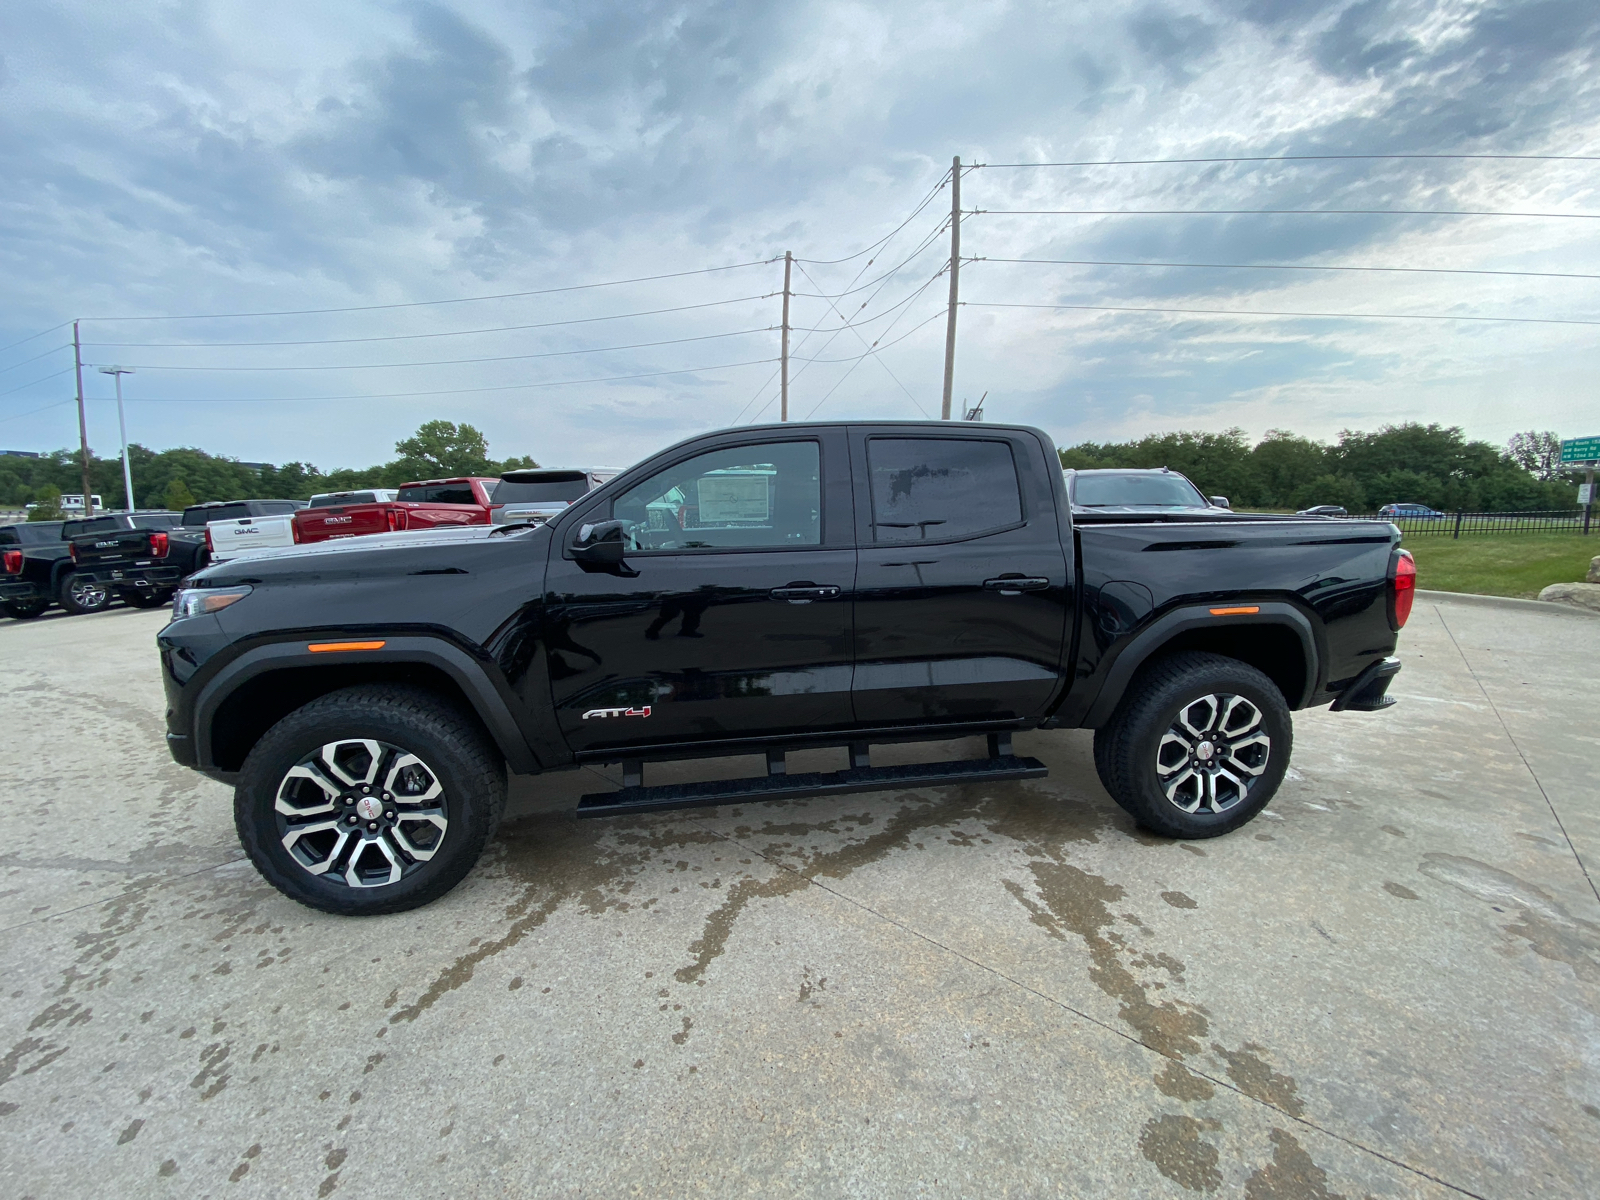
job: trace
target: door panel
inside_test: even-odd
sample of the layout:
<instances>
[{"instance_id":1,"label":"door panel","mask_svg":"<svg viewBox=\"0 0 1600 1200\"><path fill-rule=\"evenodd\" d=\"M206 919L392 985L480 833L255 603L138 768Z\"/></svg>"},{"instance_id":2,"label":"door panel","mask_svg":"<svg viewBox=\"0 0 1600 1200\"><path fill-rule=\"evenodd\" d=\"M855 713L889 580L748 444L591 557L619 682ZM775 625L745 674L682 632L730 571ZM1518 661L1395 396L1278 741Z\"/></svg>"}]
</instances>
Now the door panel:
<instances>
[{"instance_id":1,"label":"door panel","mask_svg":"<svg viewBox=\"0 0 1600 1200\"><path fill-rule=\"evenodd\" d=\"M553 697L560 726L574 753L596 752L846 728L851 724L851 609L856 574L848 490L837 489L826 512L821 501L828 469L848 478L847 453L841 435L815 430L806 438L786 442L738 443L688 457L618 495L612 504L563 522L552 557L547 594L547 650ZM628 576L585 569L562 552L578 522L614 519L629 521Z\"/></svg>"},{"instance_id":2,"label":"door panel","mask_svg":"<svg viewBox=\"0 0 1600 1200\"><path fill-rule=\"evenodd\" d=\"M1033 440L1001 434L940 437L919 431L914 436L862 433L853 440L860 545L855 618L856 667L852 695L856 721L868 725L1025 719L1039 715L1059 687L1070 587L1053 501L1042 481Z\"/></svg>"}]
</instances>

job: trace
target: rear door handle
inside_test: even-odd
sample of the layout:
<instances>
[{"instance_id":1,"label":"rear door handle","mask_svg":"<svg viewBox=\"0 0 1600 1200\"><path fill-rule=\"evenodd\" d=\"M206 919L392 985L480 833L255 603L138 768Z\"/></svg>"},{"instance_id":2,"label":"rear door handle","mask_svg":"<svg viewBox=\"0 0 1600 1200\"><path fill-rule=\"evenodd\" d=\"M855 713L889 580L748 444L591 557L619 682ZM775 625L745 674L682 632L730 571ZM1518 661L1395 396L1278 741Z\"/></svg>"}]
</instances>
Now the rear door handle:
<instances>
[{"instance_id":1,"label":"rear door handle","mask_svg":"<svg viewBox=\"0 0 1600 1200\"><path fill-rule=\"evenodd\" d=\"M772 589L770 595L773 599L786 601L795 604L806 604L818 599L832 599L841 595L842 590L839 586L829 585L791 585Z\"/></svg>"},{"instance_id":2,"label":"rear door handle","mask_svg":"<svg viewBox=\"0 0 1600 1200\"><path fill-rule=\"evenodd\" d=\"M1015 576L986 579L982 586L987 590L998 591L1003 595L1016 595L1026 591L1040 591L1050 587L1050 582L1048 578Z\"/></svg>"}]
</instances>

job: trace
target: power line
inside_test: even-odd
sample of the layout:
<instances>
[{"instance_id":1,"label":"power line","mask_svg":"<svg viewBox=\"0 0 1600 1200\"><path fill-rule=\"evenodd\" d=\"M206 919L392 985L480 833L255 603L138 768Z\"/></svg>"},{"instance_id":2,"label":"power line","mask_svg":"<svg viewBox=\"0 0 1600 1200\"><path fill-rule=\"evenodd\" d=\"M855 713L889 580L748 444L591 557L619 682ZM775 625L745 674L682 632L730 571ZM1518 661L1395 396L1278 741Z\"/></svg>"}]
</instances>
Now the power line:
<instances>
[{"instance_id":1,"label":"power line","mask_svg":"<svg viewBox=\"0 0 1600 1200\"><path fill-rule=\"evenodd\" d=\"M834 294L791 292L795 296L823 299L838 299L872 287L884 280L888 279L924 253L949 225L949 217L942 217L940 223L919 244L916 249L896 266L874 280L856 286L855 281L842 292ZM870 266L875 259L870 261L865 265ZM813 284L820 287L813 278Z\"/></svg>"},{"instance_id":2,"label":"power line","mask_svg":"<svg viewBox=\"0 0 1600 1200\"><path fill-rule=\"evenodd\" d=\"M15 387L0 393L0 397L7 396L26 389L35 385L74 371L74 367L69 366L51 374L26 384Z\"/></svg>"},{"instance_id":3,"label":"power line","mask_svg":"<svg viewBox=\"0 0 1600 1200\"><path fill-rule=\"evenodd\" d=\"M1332 154L1322 155L1244 156L1133 160L1095 160L1025 163L985 163L971 164L970 169L995 168L1073 167L1239 163L1260 162L1400 160L1493 161L1553 161L1600 162L1599 156L1464 154Z\"/></svg>"},{"instance_id":4,"label":"power line","mask_svg":"<svg viewBox=\"0 0 1600 1200\"><path fill-rule=\"evenodd\" d=\"M1600 274L1590 274L1472 269L1287 264L1196 263L1129 261L1016 259L980 257L964 261L1022 264L1129 267L1232 269L1306 271L1456 274L1543 278L1600 279Z\"/></svg>"},{"instance_id":5,"label":"power line","mask_svg":"<svg viewBox=\"0 0 1600 1200\"><path fill-rule=\"evenodd\" d=\"M777 260L769 259L695 270L529 291L418 302L405 302L377 305L334 307L317 309L230 313L136 316L111 316L83 318L100 322L249 318L377 311L458 304L492 300L500 300L561 293L714 273L768 264Z\"/></svg>"},{"instance_id":6,"label":"power line","mask_svg":"<svg viewBox=\"0 0 1600 1200\"><path fill-rule=\"evenodd\" d=\"M130 364L134 369L153 371L247 372L262 371L317 371L425 367L441 365L459 365L526 360L586 354L595 354L696 342L771 331L774 327L768 327L652 342L606 347L533 353L529 354L415 362L317 365L231 366L174 366L147 364ZM94 362L85 366L100 366Z\"/></svg>"},{"instance_id":7,"label":"power line","mask_svg":"<svg viewBox=\"0 0 1600 1200\"><path fill-rule=\"evenodd\" d=\"M964 305L983 307L1120 312L1168 313L1172 314L1341 319L1377 319L1529 323L1592 326L1600 325L1600 320L1467 316L1440 314L1412 314L1233 310L1091 305L1057 305L962 301Z\"/></svg>"},{"instance_id":8,"label":"power line","mask_svg":"<svg viewBox=\"0 0 1600 1200\"><path fill-rule=\"evenodd\" d=\"M83 342L84 347L157 348L240 348L270 346L335 345L383 342L523 331L689 311L767 299L776 293L768 293L718 301L594 317L468 330L349 338L238 342L129 343L125 342Z\"/></svg>"},{"instance_id":9,"label":"power line","mask_svg":"<svg viewBox=\"0 0 1600 1200\"><path fill-rule=\"evenodd\" d=\"M1541 218L1560 219L1600 219L1600 214L1525 212L1478 210L1356 210L1334 209L1310 210L1266 209L1262 210L969 210L962 215L1175 215L1179 216L1202 215L1374 215L1397 216Z\"/></svg>"},{"instance_id":10,"label":"power line","mask_svg":"<svg viewBox=\"0 0 1600 1200\"><path fill-rule=\"evenodd\" d=\"M879 363L890 377L911 400L914 405L925 418L927 414L915 397L904 385L888 366L888 364L880 357L875 360ZM866 353L873 354L877 346L877 341L882 339L877 339L869 345L863 335L850 324L844 314L838 308L831 299L828 302L830 307L841 319L846 321L847 325L862 343L866 348ZM801 271L814 286L818 286L815 281L805 270L802 265ZM929 285L925 284L924 288L920 288L907 300L913 300ZM938 278L936 274L934 278Z\"/></svg>"},{"instance_id":11,"label":"power line","mask_svg":"<svg viewBox=\"0 0 1600 1200\"><path fill-rule=\"evenodd\" d=\"M863 355L845 371L829 390L807 414L807 419L815 415L833 394L837 391L868 355ZM885 332L879 337L886 337L908 309L902 309L901 313ZM923 285L924 289L938 279L943 273L944 267Z\"/></svg>"},{"instance_id":12,"label":"power line","mask_svg":"<svg viewBox=\"0 0 1600 1200\"><path fill-rule=\"evenodd\" d=\"M36 409L0 418L0 424L52 409L75 403L75 399L70 399L54 402Z\"/></svg>"},{"instance_id":13,"label":"power line","mask_svg":"<svg viewBox=\"0 0 1600 1200\"><path fill-rule=\"evenodd\" d=\"M23 338L0 348L1 353L61 329L69 327L73 322L67 321L58 325Z\"/></svg>"},{"instance_id":14,"label":"power line","mask_svg":"<svg viewBox=\"0 0 1600 1200\"><path fill-rule=\"evenodd\" d=\"M729 364L616 376L471 388L457 388L419 392L282 397L206 397L184 398L127 397L129 403L288 403L310 401L366 400L498 392L653 378L673 375L696 374L770 363L776 361L773 357Z\"/></svg>"},{"instance_id":15,"label":"power line","mask_svg":"<svg viewBox=\"0 0 1600 1200\"><path fill-rule=\"evenodd\" d=\"M71 347L71 343L65 343L27 359L23 360L0 369L1 374L36 361L49 355Z\"/></svg>"},{"instance_id":16,"label":"power line","mask_svg":"<svg viewBox=\"0 0 1600 1200\"><path fill-rule=\"evenodd\" d=\"M894 340L880 345L875 343L863 354L834 359L804 358L797 360L802 362L835 363L853 362L873 354L877 354L907 339L931 322L946 315L942 308Z\"/></svg>"},{"instance_id":17,"label":"power line","mask_svg":"<svg viewBox=\"0 0 1600 1200\"><path fill-rule=\"evenodd\" d=\"M938 194L943 188L951 173L947 168L934 186L904 221L886 236L863 250L840 259L828 260L795 259L813 265L835 265L858 258L885 245L911 222Z\"/></svg>"}]
</instances>

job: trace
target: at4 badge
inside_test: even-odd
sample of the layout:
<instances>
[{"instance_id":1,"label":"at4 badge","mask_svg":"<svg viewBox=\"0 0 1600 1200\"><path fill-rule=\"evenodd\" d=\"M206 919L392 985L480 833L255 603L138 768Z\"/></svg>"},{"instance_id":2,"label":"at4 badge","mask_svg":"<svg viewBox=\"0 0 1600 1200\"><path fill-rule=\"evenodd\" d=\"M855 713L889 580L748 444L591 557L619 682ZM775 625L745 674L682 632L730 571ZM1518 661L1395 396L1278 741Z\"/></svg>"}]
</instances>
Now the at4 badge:
<instances>
[{"instance_id":1,"label":"at4 badge","mask_svg":"<svg viewBox=\"0 0 1600 1200\"><path fill-rule=\"evenodd\" d=\"M583 714L582 719L586 720L593 717L600 718L623 717L649 717L651 713L651 707L647 705L642 707L614 708L601 708L589 710Z\"/></svg>"}]
</instances>

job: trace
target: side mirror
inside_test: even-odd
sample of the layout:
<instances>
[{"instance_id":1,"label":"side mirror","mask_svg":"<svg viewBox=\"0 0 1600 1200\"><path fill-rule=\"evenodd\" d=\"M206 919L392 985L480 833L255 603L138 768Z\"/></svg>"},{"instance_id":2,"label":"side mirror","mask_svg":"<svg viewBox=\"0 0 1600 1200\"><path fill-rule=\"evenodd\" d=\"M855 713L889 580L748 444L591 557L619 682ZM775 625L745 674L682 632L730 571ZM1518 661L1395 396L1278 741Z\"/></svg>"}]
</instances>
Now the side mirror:
<instances>
[{"instance_id":1,"label":"side mirror","mask_svg":"<svg viewBox=\"0 0 1600 1200\"><path fill-rule=\"evenodd\" d=\"M1228 498L1224 496L1212 496L1208 498L1212 505L1225 509L1231 509L1231 505Z\"/></svg>"},{"instance_id":2,"label":"side mirror","mask_svg":"<svg viewBox=\"0 0 1600 1200\"><path fill-rule=\"evenodd\" d=\"M571 552L574 559L582 565L603 570L615 570L623 566L626 545L624 523L615 519L580 526L571 544Z\"/></svg>"}]
</instances>

